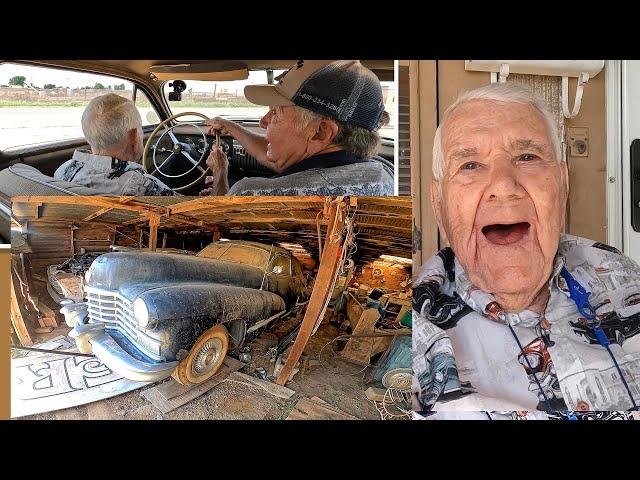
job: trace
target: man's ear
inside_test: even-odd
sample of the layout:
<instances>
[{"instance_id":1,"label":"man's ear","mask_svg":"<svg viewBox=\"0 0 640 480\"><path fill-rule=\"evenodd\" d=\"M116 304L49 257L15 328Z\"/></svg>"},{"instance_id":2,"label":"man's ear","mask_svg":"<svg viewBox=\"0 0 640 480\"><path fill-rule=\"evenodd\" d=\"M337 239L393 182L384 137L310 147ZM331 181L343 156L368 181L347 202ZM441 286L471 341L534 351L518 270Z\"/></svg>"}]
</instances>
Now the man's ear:
<instances>
[{"instance_id":1,"label":"man's ear","mask_svg":"<svg viewBox=\"0 0 640 480\"><path fill-rule=\"evenodd\" d=\"M134 128L129 130L127 136L128 144L129 148L133 150L137 144L138 140L138 128Z\"/></svg>"},{"instance_id":2,"label":"man's ear","mask_svg":"<svg viewBox=\"0 0 640 480\"><path fill-rule=\"evenodd\" d=\"M321 144L323 144L323 148L331 144L338 133L339 128L336 122L328 119L323 119L319 121L319 122L315 130L312 140Z\"/></svg>"},{"instance_id":3,"label":"man's ear","mask_svg":"<svg viewBox=\"0 0 640 480\"><path fill-rule=\"evenodd\" d=\"M441 190L442 186L438 181L432 180L431 184L430 193L430 197L436 221L439 231L441 240L441 244L448 244L448 241L445 229L444 228L442 220L443 216L442 211L442 194Z\"/></svg>"},{"instance_id":4,"label":"man's ear","mask_svg":"<svg viewBox=\"0 0 640 480\"><path fill-rule=\"evenodd\" d=\"M432 180L431 184L430 193L430 197L436 221L441 232L443 232L442 221L442 216L441 207L442 209L441 187L438 181Z\"/></svg>"},{"instance_id":5,"label":"man's ear","mask_svg":"<svg viewBox=\"0 0 640 480\"><path fill-rule=\"evenodd\" d=\"M562 162L561 163L561 168L567 196L568 199L570 186L569 183L569 179L568 166L566 161Z\"/></svg>"}]
</instances>

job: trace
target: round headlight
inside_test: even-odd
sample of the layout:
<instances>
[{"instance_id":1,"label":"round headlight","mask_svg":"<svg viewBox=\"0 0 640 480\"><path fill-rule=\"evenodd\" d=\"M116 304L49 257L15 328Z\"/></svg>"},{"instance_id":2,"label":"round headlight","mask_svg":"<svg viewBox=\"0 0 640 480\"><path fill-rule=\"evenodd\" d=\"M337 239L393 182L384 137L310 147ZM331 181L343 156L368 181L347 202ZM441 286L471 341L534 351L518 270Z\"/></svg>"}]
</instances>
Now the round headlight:
<instances>
[{"instance_id":1,"label":"round headlight","mask_svg":"<svg viewBox=\"0 0 640 480\"><path fill-rule=\"evenodd\" d=\"M150 319L149 312L146 304L142 298L139 298L134 301L133 308L134 314L136 319L138 323L141 328L145 328L149 325Z\"/></svg>"}]
</instances>

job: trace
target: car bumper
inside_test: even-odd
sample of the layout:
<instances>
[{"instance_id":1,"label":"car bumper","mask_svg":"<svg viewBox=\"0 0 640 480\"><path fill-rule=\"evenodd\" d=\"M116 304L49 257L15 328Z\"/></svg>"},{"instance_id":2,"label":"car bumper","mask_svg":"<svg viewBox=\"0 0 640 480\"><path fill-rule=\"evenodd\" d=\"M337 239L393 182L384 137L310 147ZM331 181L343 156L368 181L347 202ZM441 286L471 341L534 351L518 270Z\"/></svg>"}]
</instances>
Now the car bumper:
<instances>
[{"instance_id":1,"label":"car bumper","mask_svg":"<svg viewBox=\"0 0 640 480\"><path fill-rule=\"evenodd\" d=\"M153 363L148 363L135 358L121 347L106 331L104 324L78 324L68 335L74 339L79 350L83 353L92 353L110 369L128 379L143 382L155 382L169 377L178 365L178 361Z\"/></svg>"}]
</instances>

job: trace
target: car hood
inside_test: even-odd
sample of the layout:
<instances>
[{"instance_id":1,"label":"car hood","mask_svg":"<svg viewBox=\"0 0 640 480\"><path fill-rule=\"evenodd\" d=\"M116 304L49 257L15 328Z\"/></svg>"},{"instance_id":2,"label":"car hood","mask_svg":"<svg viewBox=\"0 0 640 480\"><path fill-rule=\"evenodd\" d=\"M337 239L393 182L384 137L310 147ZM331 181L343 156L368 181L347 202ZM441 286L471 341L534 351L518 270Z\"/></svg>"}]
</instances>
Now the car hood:
<instances>
[{"instance_id":1,"label":"car hood","mask_svg":"<svg viewBox=\"0 0 640 480\"><path fill-rule=\"evenodd\" d=\"M259 289L263 280L264 273L260 268L213 259L177 254L146 252L118 252L103 255L97 258L92 264L87 274L86 281L87 286L113 291L117 291L124 285L147 284L146 289L151 284L174 284L178 282L213 282L250 288Z\"/></svg>"}]
</instances>

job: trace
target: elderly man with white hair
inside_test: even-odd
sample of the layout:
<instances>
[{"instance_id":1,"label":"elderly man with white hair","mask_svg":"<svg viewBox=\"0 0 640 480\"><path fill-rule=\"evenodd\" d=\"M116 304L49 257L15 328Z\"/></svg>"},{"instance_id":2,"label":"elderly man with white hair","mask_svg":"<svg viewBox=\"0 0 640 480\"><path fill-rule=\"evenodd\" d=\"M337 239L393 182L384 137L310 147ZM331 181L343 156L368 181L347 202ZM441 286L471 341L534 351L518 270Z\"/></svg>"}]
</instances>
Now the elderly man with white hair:
<instances>
[{"instance_id":1,"label":"elderly man with white hair","mask_svg":"<svg viewBox=\"0 0 640 480\"><path fill-rule=\"evenodd\" d=\"M73 157L58 168L54 174L55 178L82 185L97 190L102 194L143 196L162 195L174 195L173 191L161 181L145 172L139 161L143 152L143 136L140 114L132 101L112 93L94 98L90 101L82 115L82 129L91 151L79 149L75 151Z\"/></svg>"},{"instance_id":2,"label":"elderly man with white hair","mask_svg":"<svg viewBox=\"0 0 640 480\"><path fill-rule=\"evenodd\" d=\"M380 144L379 129L390 121L389 114L385 111L381 85L375 74L356 60L327 61L319 60L301 60L286 72L275 85L249 85L244 90L246 98L253 103L271 107L259 123L266 131L265 135L255 133L235 122L217 117L206 122L213 131L232 136L259 162L276 173L270 177L244 178L229 188L228 179L228 160L220 148L213 148L207 162L213 173L206 180L207 187L200 195L278 195L293 196L316 195L361 195L378 196L394 194L393 164L376 155Z\"/></svg>"},{"instance_id":3,"label":"elderly man with white hair","mask_svg":"<svg viewBox=\"0 0 640 480\"><path fill-rule=\"evenodd\" d=\"M436 419L605 418L629 418L640 402L640 266L611 246L563 233L569 186L567 165L564 161L556 121L543 101L523 87L510 83L489 85L464 93L446 112L434 138L431 198L440 232L450 244L422 265L414 277L413 301L414 317L414 409L416 416Z\"/></svg>"}]
</instances>

